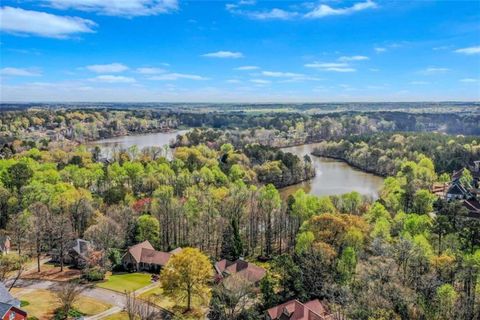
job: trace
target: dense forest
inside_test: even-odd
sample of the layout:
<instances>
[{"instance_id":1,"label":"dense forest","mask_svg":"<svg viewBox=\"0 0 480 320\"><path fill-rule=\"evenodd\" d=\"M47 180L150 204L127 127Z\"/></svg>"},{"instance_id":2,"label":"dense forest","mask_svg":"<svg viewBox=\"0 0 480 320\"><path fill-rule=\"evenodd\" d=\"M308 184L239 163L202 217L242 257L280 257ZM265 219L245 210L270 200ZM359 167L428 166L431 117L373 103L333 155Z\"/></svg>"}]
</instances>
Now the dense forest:
<instances>
[{"instance_id":1,"label":"dense forest","mask_svg":"<svg viewBox=\"0 0 480 320\"><path fill-rule=\"evenodd\" d=\"M200 127L243 130L252 129L263 130L264 139L268 139L269 145L278 147L320 141L327 139L337 139L343 137L381 132L408 131L423 132L436 131L454 134L476 135L480 134L479 126L480 116L474 113L436 113L378 112L345 112L326 114L314 114L291 112L277 112L272 114L261 112L224 112L212 111L208 112L176 111L160 109L118 110L100 109L62 109L31 109L24 111L7 111L0 113L0 142L11 142L17 138L28 141L37 140L47 141L66 140L81 142L129 134L166 131L183 127Z\"/></svg>"},{"instance_id":2,"label":"dense forest","mask_svg":"<svg viewBox=\"0 0 480 320\"><path fill-rule=\"evenodd\" d=\"M288 114L248 116L232 114L223 118L226 123L215 125L222 117L172 115L160 121L151 113L146 120L146 111L133 112L66 111L40 110L2 113L2 131L18 139L5 146L0 161L0 229L11 236L19 258L26 255L37 259L53 251L63 257L66 243L77 237L91 240L106 256L83 270L86 279L93 279L109 270L121 270L120 257L130 245L147 240L157 249L169 251L178 247L193 247L201 251L189 251L205 264L225 258L233 261L241 257L268 270L258 289L239 286L232 288L210 282L206 283L210 297L206 305L209 319L260 319L266 309L292 299L303 301L319 299L344 319L374 320L395 319L436 320L451 319L480 320L480 219L468 216L463 206L456 201L446 202L430 192L431 184L448 181L452 172L479 158L479 137L450 136L439 133L398 133L397 121L384 115L348 115L321 117ZM314 174L308 156L302 159L273 147L281 144L279 136L290 144L324 140L316 152L321 155L341 158L359 167L386 176L378 201L373 202L356 192L341 195L317 197L300 190L287 198L282 198L277 188L307 179ZM100 160L98 149L81 145L60 145L52 141L19 139L33 123L42 128L55 123L56 128L80 130L82 138L96 139L95 132L103 125L112 134L182 126L236 127L228 130L193 130L177 138L172 159L165 158L155 148L119 150L112 159ZM478 122L470 116L461 130L478 133ZM17 263L8 255L0 258L0 267ZM458 123L460 116L452 115L446 118L445 123ZM240 293L252 297L247 304L236 298ZM433 119L425 116L410 115L421 123ZM466 170L461 181L472 180ZM427 130L415 126L404 130ZM166 272L160 277L174 277Z\"/></svg>"}]
</instances>

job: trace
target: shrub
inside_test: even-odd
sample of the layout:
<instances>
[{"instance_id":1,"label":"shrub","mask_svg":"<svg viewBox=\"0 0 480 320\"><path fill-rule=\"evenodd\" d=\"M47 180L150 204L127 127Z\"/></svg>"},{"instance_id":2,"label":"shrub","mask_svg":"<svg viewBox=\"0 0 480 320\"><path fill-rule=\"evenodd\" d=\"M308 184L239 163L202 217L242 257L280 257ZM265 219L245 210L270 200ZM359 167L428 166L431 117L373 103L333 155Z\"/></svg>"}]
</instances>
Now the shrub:
<instances>
[{"instance_id":1,"label":"shrub","mask_svg":"<svg viewBox=\"0 0 480 320\"><path fill-rule=\"evenodd\" d=\"M83 278L87 280L88 281L99 281L104 280L105 276L105 270L99 267L94 267L92 268L86 269L83 274Z\"/></svg>"}]
</instances>

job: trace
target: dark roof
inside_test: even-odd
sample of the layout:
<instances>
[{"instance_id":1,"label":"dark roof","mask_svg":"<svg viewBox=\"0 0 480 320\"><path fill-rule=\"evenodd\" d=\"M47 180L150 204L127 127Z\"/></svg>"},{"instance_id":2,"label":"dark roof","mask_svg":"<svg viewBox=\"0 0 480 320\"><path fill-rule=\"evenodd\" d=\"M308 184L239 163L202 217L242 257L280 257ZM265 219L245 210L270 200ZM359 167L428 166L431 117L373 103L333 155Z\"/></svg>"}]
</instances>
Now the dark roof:
<instances>
[{"instance_id":1,"label":"dark roof","mask_svg":"<svg viewBox=\"0 0 480 320\"><path fill-rule=\"evenodd\" d=\"M468 190L464 187L458 182L454 182L450 187L447 192L447 194L456 194L467 195L469 194Z\"/></svg>"},{"instance_id":2,"label":"dark roof","mask_svg":"<svg viewBox=\"0 0 480 320\"><path fill-rule=\"evenodd\" d=\"M145 241L130 247L128 250L128 251L138 264L141 260L142 250L145 249L149 249L154 250L153 246L152 246L148 240Z\"/></svg>"},{"instance_id":3,"label":"dark roof","mask_svg":"<svg viewBox=\"0 0 480 320\"><path fill-rule=\"evenodd\" d=\"M172 255L182 251L182 248L177 248L169 252L164 252L155 250L148 240L143 242L135 245L129 248L128 251L137 263L143 263L154 264L162 266L165 266L168 261Z\"/></svg>"},{"instance_id":4,"label":"dark roof","mask_svg":"<svg viewBox=\"0 0 480 320\"><path fill-rule=\"evenodd\" d=\"M79 255L85 258L88 252L91 247L91 243L88 241L81 239L75 239L77 240L73 240L70 245L70 250L71 250Z\"/></svg>"},{"instance_id":5,"label":"dark roof","mask_svg":"<svg viewBox=\"0 0 480 320\"><path fill-rule=\"evenodd\" d=\"M260 267L241 259L239 259L234 262L229 261L224 259L215 264L215 268L217 272L220 276L234 274L236 273L244 277L248 280L255 283L259 281L264 277L266 273L265 269Z\"/></svg>"},{"instance_id":6,"label":"dark roof","mask_svg":"<svg viewBox=\"0 0 480 320\"><path fill-rule=\"evenodd\" d=\"M302 303L297 300L292 300L284 303L280 305L274 307L267 310L268 316L273 320L281 319L298 320L334 320L333 315L329 314L326 309L318 299L310 301L306 303Z\"/></svg>"},{"instance_id":7,"label":"dark roof","mask_svg":"<svg viewBox=\"0 0 480 320\"><path fill-rule=\"evenodd\" d=\"M165 266L170 258L172 254L145 248L142 248L140 262L143 263L153 264L163 266Z\"/></svg>"}]
</instances>

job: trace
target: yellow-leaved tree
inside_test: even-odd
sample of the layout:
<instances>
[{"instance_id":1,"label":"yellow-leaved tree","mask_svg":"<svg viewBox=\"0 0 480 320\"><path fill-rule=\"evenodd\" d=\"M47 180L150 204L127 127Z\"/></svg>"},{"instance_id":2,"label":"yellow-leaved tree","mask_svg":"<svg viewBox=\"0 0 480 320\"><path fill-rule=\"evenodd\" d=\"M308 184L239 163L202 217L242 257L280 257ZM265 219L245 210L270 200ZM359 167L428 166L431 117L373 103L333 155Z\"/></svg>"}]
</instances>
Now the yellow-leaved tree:
<instances>
[{"instance_id":1,"label":"yellow-leaved tree","mask_svg":"<svg viewBox=\"0 0 480 320\"><path fill-rule=\"evenodd\" d=\"M161 282L165 295L173 297L187 300L187 311L191 310L191 303L193 295L204 299L208 294L210 289L209 283L212 279L212 266L207 256L195 248L185 248L180 252L172 255L161 274Z\"/></svg>"}]
</instances>

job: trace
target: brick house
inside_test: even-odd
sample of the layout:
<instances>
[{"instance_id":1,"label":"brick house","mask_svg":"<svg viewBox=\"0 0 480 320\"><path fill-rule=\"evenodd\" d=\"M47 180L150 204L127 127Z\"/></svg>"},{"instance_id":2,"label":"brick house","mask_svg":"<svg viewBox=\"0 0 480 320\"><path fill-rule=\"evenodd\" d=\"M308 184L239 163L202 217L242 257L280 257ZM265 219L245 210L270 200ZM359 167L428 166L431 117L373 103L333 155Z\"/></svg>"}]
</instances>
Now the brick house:
<instances>
[{"instance_id":1,"label":"brick house","mask_svg":"<svg viewBox=\"0 0 480 320\"><path fill-rule=\"evenodd\" d=\"M267 310L266 315L266 320L335 320L335 318L322 304L318 299L316 299L302 304L299 300L292 300L271 308Z\"/></svg>"},{"instance_id":2,"label":"brick house","mask_svg":"<svg viewBox=\"0 0 480 320\"><path fill-rule=\"evenodd\" d=\"M143 242L130 247L127 251L122 258L122 262L123 266L126 270L133 271L141 271L158 272L167 264L169 260L172 255L181 251L181 248L177 248L169 252L156 251L148 240Z\"/></svg>"},{"instance_id":3,"label":"brick house","mask_svg":"<svg viewBox=\"0 0 480 320\"><path fill-rule=\"evenodd\" d=\"M261 279L265 276L266 270L260 267L241 259L239 259L233 262L225 259L215 263L215 268L217 275L217 281L221 281L222 279L227 277L233 274L238 274L256 285L258 285Z\"/></svg>"}]
</instances>

